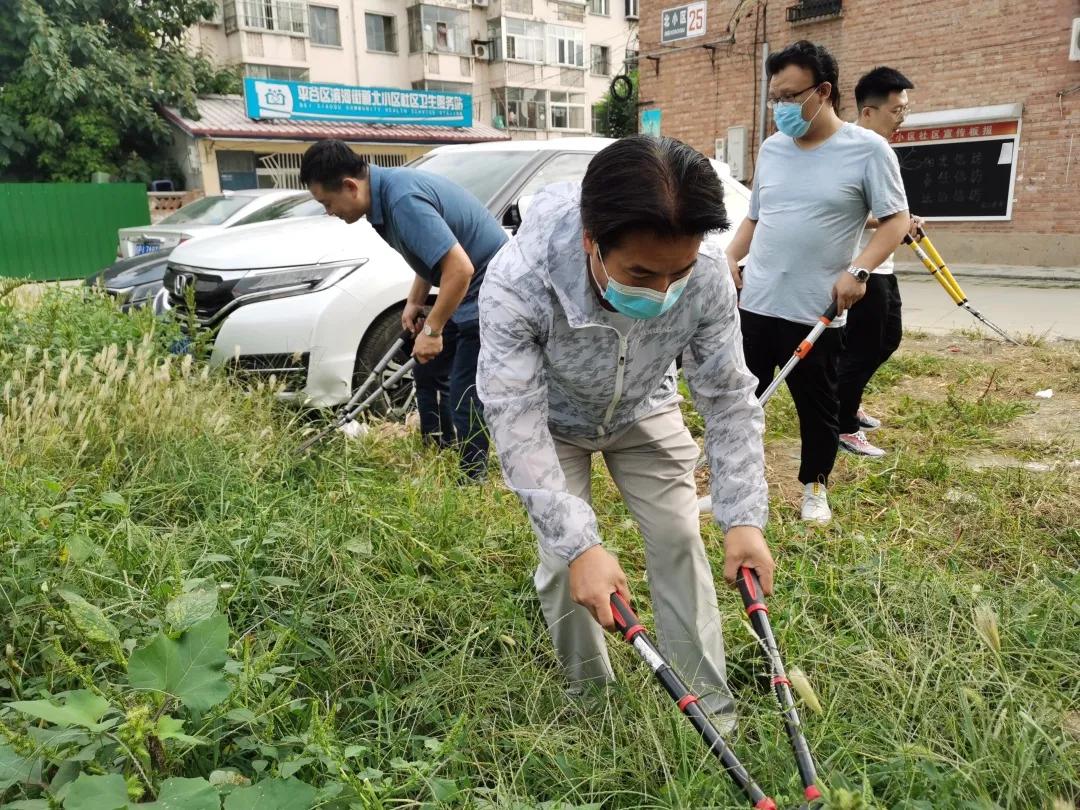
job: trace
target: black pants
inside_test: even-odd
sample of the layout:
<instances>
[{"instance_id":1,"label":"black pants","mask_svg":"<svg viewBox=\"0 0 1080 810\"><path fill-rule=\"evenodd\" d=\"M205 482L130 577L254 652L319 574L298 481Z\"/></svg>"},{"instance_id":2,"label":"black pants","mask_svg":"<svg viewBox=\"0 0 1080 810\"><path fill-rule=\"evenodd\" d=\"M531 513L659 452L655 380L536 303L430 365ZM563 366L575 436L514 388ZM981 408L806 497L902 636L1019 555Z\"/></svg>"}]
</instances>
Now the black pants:
<instances>
[{"instance_id":1,"label":"black pants","mask_svg":"<svg viewBox=\"0 0 1080 810\"><path fill-rule=\"evenodd\" d=\"M786 380L798 414L802 446L799 479L804 484L816 482L827 484L838 450L838 433L837 361L842 348L842 337L839 329L826 329L808 355L796 365ZM798 345L811 330L811 326L740 310L745 358L750 372L758 379L757 396L761 395L776 373L790 358Z\"/></svg>"},{"instance_id":2,"label":"black pants","mask_svg":"<svg viewBox=\"0 0 1080 810\"><path fill-rule=\"evenodd\" d=\"M483 407L476 391L477 361L480 347L479 320L462 323L448 322L443 333L443 350L434 360L416 367L419 407L421 412L422 432L425 436L433 435L438 424L441 444L445 446L453 438L461 453L461 470L469 477L477 480L486 476L489 440L483 417ZM448 400L441 389L441 379L448 381ZM447 408L453 425L446 424ZM438 406L433 399L437 392L439 399Z\"/></svg>"},{"instance_id":3,"label":"black pants","mask_svg":"<svg viewBox=\"0 0 1080 810\"><path fill-rule=\"evenodd\" d=\"M838 368L839 412L839 433L854 433L860 429L856 415L866 386L874 374L897 349L902 338L901 302L897 279L893 274L873 274L868 278L865 296L848 311L847 322L844 332L844 349L840 356Z\"/></svg>"},{"instance_id":4,"label":"black pants","mask_svg":"<svg viewBox=\"0 0 1080 810\"><path fill-rule=\"evenodd\" d=\"M413 369L421 437L443 449L454 447L456 435L453 418L453 407L450 394L450 377L456 350L456 329L447 329L443 332L443 350L438 356L424 364L417 364Z\"/></svg>"}]
</instances>

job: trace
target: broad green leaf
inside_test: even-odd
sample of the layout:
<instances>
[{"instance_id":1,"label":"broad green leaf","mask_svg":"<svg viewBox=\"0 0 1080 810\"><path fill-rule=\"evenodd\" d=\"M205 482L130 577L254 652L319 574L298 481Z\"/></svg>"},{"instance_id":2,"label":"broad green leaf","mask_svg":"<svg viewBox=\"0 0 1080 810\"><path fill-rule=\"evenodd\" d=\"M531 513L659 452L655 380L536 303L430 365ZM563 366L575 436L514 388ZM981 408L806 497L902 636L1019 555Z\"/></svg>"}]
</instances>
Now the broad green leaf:
<instances>
[{"instance_id":1,"label":"broad green leaf","mask_svg":"<svg viewBox=\"0 0 1080 810\"><path fill-rule=\"evenodd\" d=\"M112 774L101 776L91 776L83 774L72 783L63 805L66 810L126 810L128 806L128 794L124 778L118 774Z\"/></svg>"},{"instance_id":2,"label":"broad green leaf","mask_svg":"<svg viewBox=\"0 0 1080 810\"><path fill-rule=\"evenodd\" d=\"M68 605L68 611L77 630L83 634L88 640L103 644L118 645L120 641L120 636L118 631L101 610L73 592L60 590L58 593Z\"/></svg>"},{"instance_id":3,"label":"broad green leaf","mask_svg":"<svg viewBox=\"0 0 1080 810\"><path fill-rule=\"evenodd\" d=\"M30 758L24 758L6 744L0 744L0 796L8 788L16 784L26 781L30 776L34 766L34 760Z\"/></svg>"},{"instance_id":4,"label":"broad green leaf","mask_svg":"<svg viewBox=\"0 0 1080 810\"><path fill-rule=\"evenodd\" d=\"M22 713L61 726L79 726L94 732L102 731L114 725L115 721L100 722L101 718L110 708L108 701L88 690L78 690L57 695L65 698L65 702L60 706L48 700L26 701L17 701L6 705Z\"/></svg>"},{"instance_id":5,"label":"broad green leaf","mask_svg":"<svg viewBox=\"0 0 1080 810\"><path fill-rule=\"evenodd\" d=\"M23 800L11 802L0 806L0 810L49 810L49 804L48 800L42 799L34 799L32 800Z\"/></svg>"},{"instance_id":6,"label":"broad green leaf","mask_svg":"<svg viewBox=\"0 0 1080 810\"><path fill-rule=\"evenodd\" d=\"M191 627L175 641L159 633L147 646L136 650L132 655L128 666L129 682L132 687L166 693L176 697L191 710L201 713L224 700L230 694L231 688L224 676L229 628L225 617L219 615Z\"/></svg>"},{"instance_id":7,"label":"broad green leaf","mask_svg":"<svg viewBox=\"0 0 1080 810\"><path fill-rule=\"evenodd\" d=\"M216 790L203 778L170 778L162 782L158 800L152 803L132 805L132 808L146 808L150 810L220 810L220 798Z\"/></svg>"},{"instance_id":8,"label":"broad green leaf","mask_svg":"<svg viewBox=\"0 0 1080 810\"><path fill-rule=\"evenodd\" d=\"M287 778L294 775L307 765L313 762L315 758L309 757L298 757L280 764L279 773L282 778Z\"/></svg>"},{"instance_id":9,"label":"broad green leaf","mask_svg":"<svg viewBox=\"0 0 1080 810\"><path fill-rule=\"evenodd\" d=\"M183 720L165 715L158 719L155 729L155 735L161 740L174 740L191 745L202 745L207 744L207 740L197 737L187 735L183 733Z\"/></svg>"},{"instance_id":10,"label":"broad green leaf","mask_svg":"<svg viewBox=\"0 0 1080 810\"><path fill-rule=\"evenodd\" d=\"M127 504L124 498L120 493L112 492L104 492L101 497L101 503L112 508L121 510L125 508Z\"/></svg>"},{"instance_id":11,"label":"broad green leaf","mask_svg":"<svg viewBox=\"0 0 1080 810\"><path fill-rule=\"evenodd\" d=\"M294 778L265 780L248 787L241 788L231 793L225 801L224 810L297 810L310 808L315 799L316 793L314 788Z\"/></svg>"},{"instance_id":12,"label":"broad green leaf","mask_svg":"<svg viewBox=\"0 0 1080 810\"><path fill-rule=\"evenodd\" d=\"M461 792L455 780L436 777L432 777L428 779L428 785L434 799L439 802L447 802L451 800Z\"/></svg>"},{"instance_id":13,"label":"broad green leaf","mask_svg":"<svg viewBox=\"0 0 1080 810\"><path fill-rule=\"evenodd\" d=\"M165 614L166 621L172 632L181 632L195 625L212 617L216 612L218 600L216 586L212 583L208 583L197 589L183 593L171 600L166 607Z\"/></svg>"},{"instance_id":14,"label":"broad green leaf","mask_svg":"<svg viewBox=\"0 0 1080 810\"><path fill-rule=\"evenodd\" d=\"M91 558L101 554L101 549L88 538L84 535L79 534L71 537L67 544L69 558L73 563L80 564Z\"/></svg>"}]
</instances>

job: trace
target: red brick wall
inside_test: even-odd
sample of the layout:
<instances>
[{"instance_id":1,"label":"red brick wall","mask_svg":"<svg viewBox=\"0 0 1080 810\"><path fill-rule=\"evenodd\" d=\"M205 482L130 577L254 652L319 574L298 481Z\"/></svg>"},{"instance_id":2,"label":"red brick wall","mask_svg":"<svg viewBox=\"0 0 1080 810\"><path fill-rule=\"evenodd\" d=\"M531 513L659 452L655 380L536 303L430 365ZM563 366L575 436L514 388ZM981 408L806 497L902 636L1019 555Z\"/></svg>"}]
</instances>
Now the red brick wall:
<instances>
[{"instance_id":1,"label":"red brick wall","mask_svg":"<svg viewBox=\"0 0 1080 810\"><path fill-rule=\"evenodd\" d=\"M659 44L660 11L683 0L641 0L641 100L662 109L662 133L684 140L711 156L715 138L724 135L728 126L744 125L749 133L751 169L758 143L759 68L764 41L774 52L800 37L824 44L836 57L840 66L841 117L855 119L853 88L858 76L881 63L896 67L913 81L912 105L919 112L1021 102L1023 108L1012 221L935 223L934 233L968 234L973 240L983 234L997 235L998 254L1014 255L1004 240L1007 236L1028 246L1008 263L1080 264L1080 92L1059 97L1059 93L1080 85L1080 62L1068 61L1068 41L1073 17L1080 16L1080 0L912 0L845 0L842 18L792 25L786 21L786 8L797 0L770 3L709 0L706 36L680 43L709 44L724 40L736 6L742 5L741 18L733 23L734 43L717 43L714 63L701 47L667 53ZM1023 253L1048 249L1056 260L1023 262ZM655 63L643 57L661 53L658 76Z\"/></svg>"}]
</instances>

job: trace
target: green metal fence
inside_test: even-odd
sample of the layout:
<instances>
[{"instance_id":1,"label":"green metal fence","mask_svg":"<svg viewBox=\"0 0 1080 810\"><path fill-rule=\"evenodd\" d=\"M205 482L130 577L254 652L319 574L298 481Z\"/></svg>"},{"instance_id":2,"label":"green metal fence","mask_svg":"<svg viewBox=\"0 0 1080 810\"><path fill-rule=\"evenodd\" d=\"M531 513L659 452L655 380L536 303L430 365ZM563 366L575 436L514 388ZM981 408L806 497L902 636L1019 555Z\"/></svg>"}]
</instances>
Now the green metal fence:
<instances>
[{"instance_id":1,"label":"green metal fence","mask_svg":"<svg viewBox=\"0 0 1080 810\"><path fill-rule=\"evenodd\" d=\"M29 277L40 280L60 280L84 277L112 263L116 258L117 230L122 227L145 225L149 223L149 210L145 186L134 184L1 183L0 188L0 276Z\"/></svg>"}]
</instances>

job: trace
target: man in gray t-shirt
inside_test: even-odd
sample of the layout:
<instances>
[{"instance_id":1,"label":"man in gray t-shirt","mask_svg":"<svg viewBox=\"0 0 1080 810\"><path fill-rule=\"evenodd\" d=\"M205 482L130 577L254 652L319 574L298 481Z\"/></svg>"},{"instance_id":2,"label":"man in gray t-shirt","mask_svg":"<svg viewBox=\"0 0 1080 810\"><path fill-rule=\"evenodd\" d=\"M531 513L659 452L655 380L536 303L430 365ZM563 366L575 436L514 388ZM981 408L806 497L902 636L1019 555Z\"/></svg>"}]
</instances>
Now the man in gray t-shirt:
<instances>
[{"instance_id":1,"label":"man in gray t-shirt","mask_svg":"<svg viewBox=\"0 0 1080 810\"><path fill-rule=\"evenodd\" d=\"M837 114L838 96L836 60L822 47L804 40L768 57L769 102L779 131L766 140L759 152L749 213L728 248L727 259L741 293L740 305L746 362L759 382L759 395L834 299L841 314L862 297L869 273L897 248L908 226L907 204L897 160L885 139L873 132L843 122ZM804 485L802 519L825 524L832 518L825 491L838 449L837 359L842 345L839 328L823 333L813 351L798 364L786 380L799 416L802 450L799 479ZM869 245L855 255L859 237L870 213L881 223ZM845 322L843 313L832 323L836 328ZM747 256L745 271L737 263Z\"/></svg>"}]
</instances>

